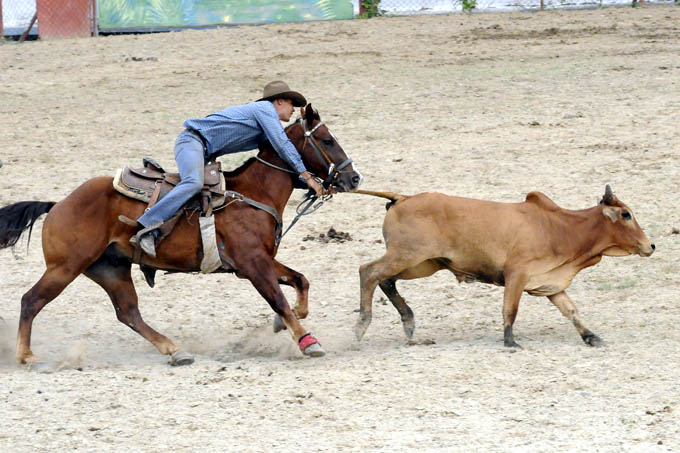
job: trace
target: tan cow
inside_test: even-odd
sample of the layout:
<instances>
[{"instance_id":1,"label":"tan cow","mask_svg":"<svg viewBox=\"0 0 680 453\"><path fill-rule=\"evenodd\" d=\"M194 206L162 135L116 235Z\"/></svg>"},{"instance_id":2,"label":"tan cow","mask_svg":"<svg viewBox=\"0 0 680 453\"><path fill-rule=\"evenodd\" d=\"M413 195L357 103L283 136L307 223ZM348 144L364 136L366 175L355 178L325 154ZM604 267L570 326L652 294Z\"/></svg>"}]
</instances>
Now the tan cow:
<instances>
[{"instance_id":1,"label":"tan cow","mask_svg":"<svg viewBox=\"0 0 680 453\"><path fill-rule=\"evenodd\" d=\"M530 192L523 203L503 203L448 196L440 193L424 193L408 196L385 192L356 191L391 200L383 225L383 234L387 250L383 257L360 267L361 300L360 317L355 329L358 340L363 337L371 321L373 293L378 284L399 312L407 338L412 337L415 325L412 311L397 291L396 280L426 277L442 269L448 269L462 282L480 281L505 287L503 304L504 346L517 347L512 331L522 291L537 296L547 296L566 318L571 320L585 343L592 346L602 345L602 340L584 325L575 306L565 291L578 272L599 262L603 256L651 255L655 248L637 223L630 209L615 196L607 184L604 197L597 206L582 210L563 210L542 193Z\"/></svg>"}]
</instances>

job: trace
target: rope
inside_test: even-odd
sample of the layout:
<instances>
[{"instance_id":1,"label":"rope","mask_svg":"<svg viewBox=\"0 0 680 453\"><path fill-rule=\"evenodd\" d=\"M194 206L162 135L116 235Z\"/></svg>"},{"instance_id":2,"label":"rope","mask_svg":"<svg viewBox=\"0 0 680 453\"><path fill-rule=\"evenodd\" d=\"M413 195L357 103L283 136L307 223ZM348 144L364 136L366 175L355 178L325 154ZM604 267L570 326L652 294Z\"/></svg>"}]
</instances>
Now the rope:
<instances>
[{"instance_id":1,"label":"rope","mask_svg":"<svg viewBox=\"0 0 680 453\"><path fill-rule=\"evenodd\" d=\"M331 195L325 195L320 198L317 197L311 189L305 197L301 202L296 209L297 216L292 220L290 224L280 237L282 238L293 227L302 216L312 214L317 210L327 201L333 196ZM307 212L311 207L312 209L311 211ZM318 203L314 204L318 199Z\"/></svg>"}]
</instances>

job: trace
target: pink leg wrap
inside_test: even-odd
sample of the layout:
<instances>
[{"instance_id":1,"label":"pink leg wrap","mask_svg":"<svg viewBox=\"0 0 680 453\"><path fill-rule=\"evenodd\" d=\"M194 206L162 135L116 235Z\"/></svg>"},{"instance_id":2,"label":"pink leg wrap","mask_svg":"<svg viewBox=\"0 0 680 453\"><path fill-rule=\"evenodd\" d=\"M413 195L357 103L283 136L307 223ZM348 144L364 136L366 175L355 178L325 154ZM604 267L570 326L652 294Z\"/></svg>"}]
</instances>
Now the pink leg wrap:
<instances>
[{"instance_id":1,"label":"pink leg wrap","mask_svg":"<svg viewBox=\"0 0 680 453\"><path fill-rule=\"evenodd\" d=\"M306 334L300 338L299 343L299 347L302 352L304 352L306 348L313 344L317 344L319 343L317 339L310 333Z\"/></svg>"}]
</instances>

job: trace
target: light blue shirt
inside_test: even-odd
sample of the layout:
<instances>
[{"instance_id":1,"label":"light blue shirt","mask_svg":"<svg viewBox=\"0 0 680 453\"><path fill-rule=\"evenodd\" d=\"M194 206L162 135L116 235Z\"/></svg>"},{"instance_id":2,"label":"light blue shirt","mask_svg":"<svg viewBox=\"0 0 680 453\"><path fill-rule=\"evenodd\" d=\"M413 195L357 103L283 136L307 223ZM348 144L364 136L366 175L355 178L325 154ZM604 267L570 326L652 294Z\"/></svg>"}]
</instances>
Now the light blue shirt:
<instances>
[{"instance_id":1,"label":"light blue shirt","mask_svg":"<svg viewBox=\"0 0 680 453\"><path fill-rule=\"evenodd\" d=\"M184 127L198 131L205 140L207 148L207 159L213 159L221 155L241 152L256 149L264 140L269 140L277 154L296 171L302 174L306 169L298 152L286 134L280 121L276 110L270 101L257 101L224 109L200 119L189 119L184 122Z\"/></svg>"}]
</instances>

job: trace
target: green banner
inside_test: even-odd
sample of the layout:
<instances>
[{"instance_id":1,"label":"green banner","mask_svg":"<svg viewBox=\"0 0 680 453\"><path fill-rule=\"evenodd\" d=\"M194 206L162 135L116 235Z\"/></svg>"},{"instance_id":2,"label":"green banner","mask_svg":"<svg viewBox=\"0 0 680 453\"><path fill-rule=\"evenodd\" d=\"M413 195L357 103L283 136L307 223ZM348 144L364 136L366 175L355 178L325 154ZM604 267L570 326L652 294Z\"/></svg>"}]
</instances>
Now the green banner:
<instances>
[{"instance_id":1,"label":"green banner","mask_svg":"<svg viewBox=\"0 0 680 453\"><path fill-rule=\"evenodd\" d=\"M353 6L350 0L292 0L288 1L278 0L98 0L98 12L99 30L116 29L149 29L220 25L277 22L290 22L310 20L347 19L353 18Z\"/></svg>"}]
</instances>

